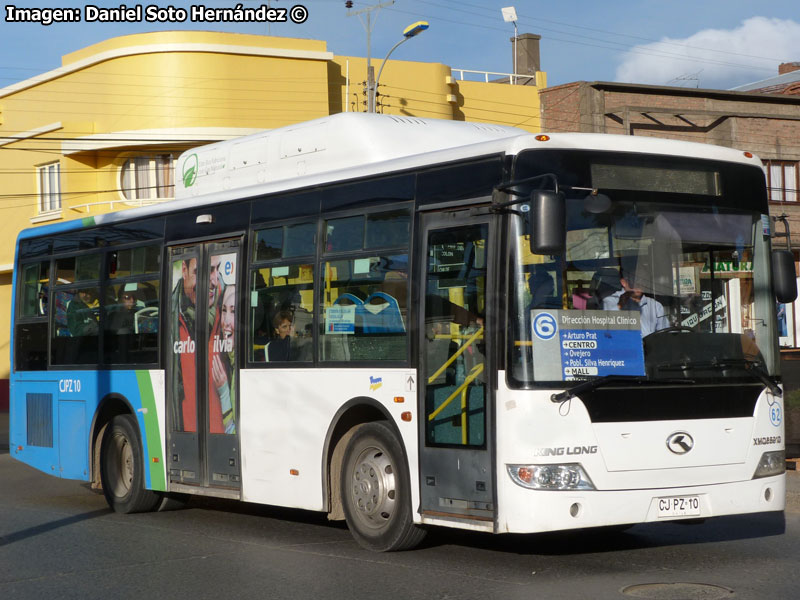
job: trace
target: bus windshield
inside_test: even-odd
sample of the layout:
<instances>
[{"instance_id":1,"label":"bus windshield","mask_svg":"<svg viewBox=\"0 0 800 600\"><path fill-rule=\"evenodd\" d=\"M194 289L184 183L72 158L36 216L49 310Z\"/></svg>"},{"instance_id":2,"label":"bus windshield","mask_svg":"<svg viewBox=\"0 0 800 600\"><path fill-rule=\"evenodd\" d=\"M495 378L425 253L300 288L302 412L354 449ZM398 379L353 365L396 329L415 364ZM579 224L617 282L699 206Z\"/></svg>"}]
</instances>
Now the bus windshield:
<instances>
[{"instance_id":1,"label":"bus windshield","mask_svg":"<svg viewBox=\"0 0 800 600\"><path fill-rule=\"evenodd\" d=\"M589 165L587 181L575 181L575 170L558 180L572 179L571 185L562 185L567 212L567 242L564 254L553 256L531 254L523 218L512 218L512 254L509 299L512 322L509 353L511 383L520 386L621 376L642 382L711 384L731 380L753 381L777 374L775 308L769 280L769 231L763 224L758 197L751 200L751 210L737 189L726 195L724 174L706 169L678 178L668 169L661 170L661 192L652 183L660 174L653 169L603 167L602 171ZM637 176L647 174L648 185L638 185ZM617 187L596 187L598 181Z\"/></svg>"}]
</instances>

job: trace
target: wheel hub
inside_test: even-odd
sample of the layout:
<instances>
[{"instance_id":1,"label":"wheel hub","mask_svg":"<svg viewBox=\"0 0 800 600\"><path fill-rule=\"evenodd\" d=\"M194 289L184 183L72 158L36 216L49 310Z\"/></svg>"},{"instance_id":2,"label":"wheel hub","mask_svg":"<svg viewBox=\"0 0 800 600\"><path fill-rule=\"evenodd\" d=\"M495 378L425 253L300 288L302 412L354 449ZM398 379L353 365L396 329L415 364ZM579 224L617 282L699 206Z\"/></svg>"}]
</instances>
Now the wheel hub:
<instances>
[{"instance_id":1,"label":"wheel hub","mask_svg":"<svg viewBox=\"0 0 800 600\"><path fill-rule=\"evenodd\" d=\"M135 468L133 451L130 443L126 436L118 434L113 437L113 451L116 458L116 467L117 473L113 487L116 496L121 497L125 495L131 490L135 474Z\"/></svg>"},{"instance_id":2,"label":"wheel hub","mask_svg":"<svg viewBox=\"0 0 800 600\"><path fill-rule=\"evenodd\" d=\"M381 527L390 519L394 512L396 503L396 484L393 466L387 454L379 448L370 447L361 452L356 461L352 477L351 489L353 505L360 520L369 527L376 528Z\"/></svg>"}]
</instances>

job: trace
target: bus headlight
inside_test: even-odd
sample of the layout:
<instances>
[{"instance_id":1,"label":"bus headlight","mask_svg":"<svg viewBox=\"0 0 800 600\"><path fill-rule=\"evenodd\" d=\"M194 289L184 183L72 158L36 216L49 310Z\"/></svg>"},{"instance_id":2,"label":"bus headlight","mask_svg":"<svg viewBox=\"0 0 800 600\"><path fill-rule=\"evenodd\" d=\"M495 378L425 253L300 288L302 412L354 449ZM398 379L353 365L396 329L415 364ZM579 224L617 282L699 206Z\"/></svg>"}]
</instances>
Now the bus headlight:
<instances>
[{"instance_id":1,"label":"bus headlight","mask_svg":"<svg viewBox=\"0 0 800 600\"><path fill-rule=\"evenodd\" d=\"M785 472L786 467L785 450L773 451L763 453L753 477L753 479L779 475Z\"/></svg>"},{"instance_id":2,"label":"bus headlight","mask_svg":"<svg viewBox=\"0 0 800 600\"><path fill-rule=\"evenodd\" d=\"M571 464L529 465L507 465L508 472L512 480L517 484L525 488L543 490L595 490L594 485L580 464L573 463Z\"/></svg>"}]
</instances>

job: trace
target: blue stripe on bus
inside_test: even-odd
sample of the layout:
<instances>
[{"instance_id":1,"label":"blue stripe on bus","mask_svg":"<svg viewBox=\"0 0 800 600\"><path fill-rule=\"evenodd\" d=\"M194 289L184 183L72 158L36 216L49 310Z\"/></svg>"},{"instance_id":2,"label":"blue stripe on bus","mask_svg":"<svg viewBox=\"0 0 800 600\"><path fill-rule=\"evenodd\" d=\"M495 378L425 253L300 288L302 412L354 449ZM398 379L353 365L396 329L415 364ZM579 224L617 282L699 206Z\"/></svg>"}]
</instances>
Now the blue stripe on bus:
<instances>
[{"instance_id":1,"label":"blue stripe on bus","mask_svg":"<svg viewBox=\"0 0 800 600\"><path fill-rule=\"evenodd\" d=\"M78 230L95 225L95 217L87 217L85 218L66 221L24 229L18 234L18 241L26 239L63 233L70 231Z\"/></svg>"},{"instance_id":2,"label":"blue stripe on bus","mask_svg":"<svg viewBox=\"0 0 800 600\"><path fill-rule=\"evenodd\" d=\"M166 490L162 444L163 435L156 408L157 391L153 389L150 373L146 371L122 370L86 371L74 370L70 371L47 371L12 373L10 383L13 406L18 408L10 416L10 450L14 457L44 472L69 479L90 481L89 460L91 449L92 427L102 399L112 396L120 398L129 405L139 425L145 463L144 474L147 489ZM41 412L43 394L51 396L50 417L46 424L53 429L46 435L41 429L44 422L40 419L30 420L26 412L27 399L31 399ZM68 449L64 457L60 456L59 448ZM42 445L42 439L53 440L49 445Z\"/></svg>"}]
</instances>

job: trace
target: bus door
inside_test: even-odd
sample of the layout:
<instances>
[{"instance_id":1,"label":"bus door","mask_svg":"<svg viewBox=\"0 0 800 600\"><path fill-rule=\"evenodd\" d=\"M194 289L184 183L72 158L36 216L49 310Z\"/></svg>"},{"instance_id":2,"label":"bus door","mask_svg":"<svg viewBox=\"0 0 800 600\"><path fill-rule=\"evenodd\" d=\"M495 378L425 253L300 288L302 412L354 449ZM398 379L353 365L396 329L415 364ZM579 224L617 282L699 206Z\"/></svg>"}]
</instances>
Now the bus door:
<instances>
[{"instance_id":1,"label":"bus door","mask_svg":"<svg viewBox=\"0 0 800 600\"><path fill-rule=\"evenodd\" d=\"M459 212L422 215L423 244L421 271L425 277L420 336L420 370L419 383L421 512L432 516L492 522L494 518L492 414L492 389L488 384L487 343L483 328L491 314L492 299L487 297L487 291L496 289L492 264L493 241L490 237L491 223L487 217L470 218L464 210Z\"/></svg>"},{"instance_id":2,"label":"bus door","mask_svg":"<svg viewBox=\"0 0 800 600\"><path fill-rule=\"evenodd\" d=\"M241 466L238 430L238 369L236 331L239 324L236 317L238 267L240 259L240 239L203 243L169 248L170 294L167 339L167 392L169 409L168 470L170 489L177 490L183 485L225 488L239 495Z\"/></svg>"}]
</instances>

